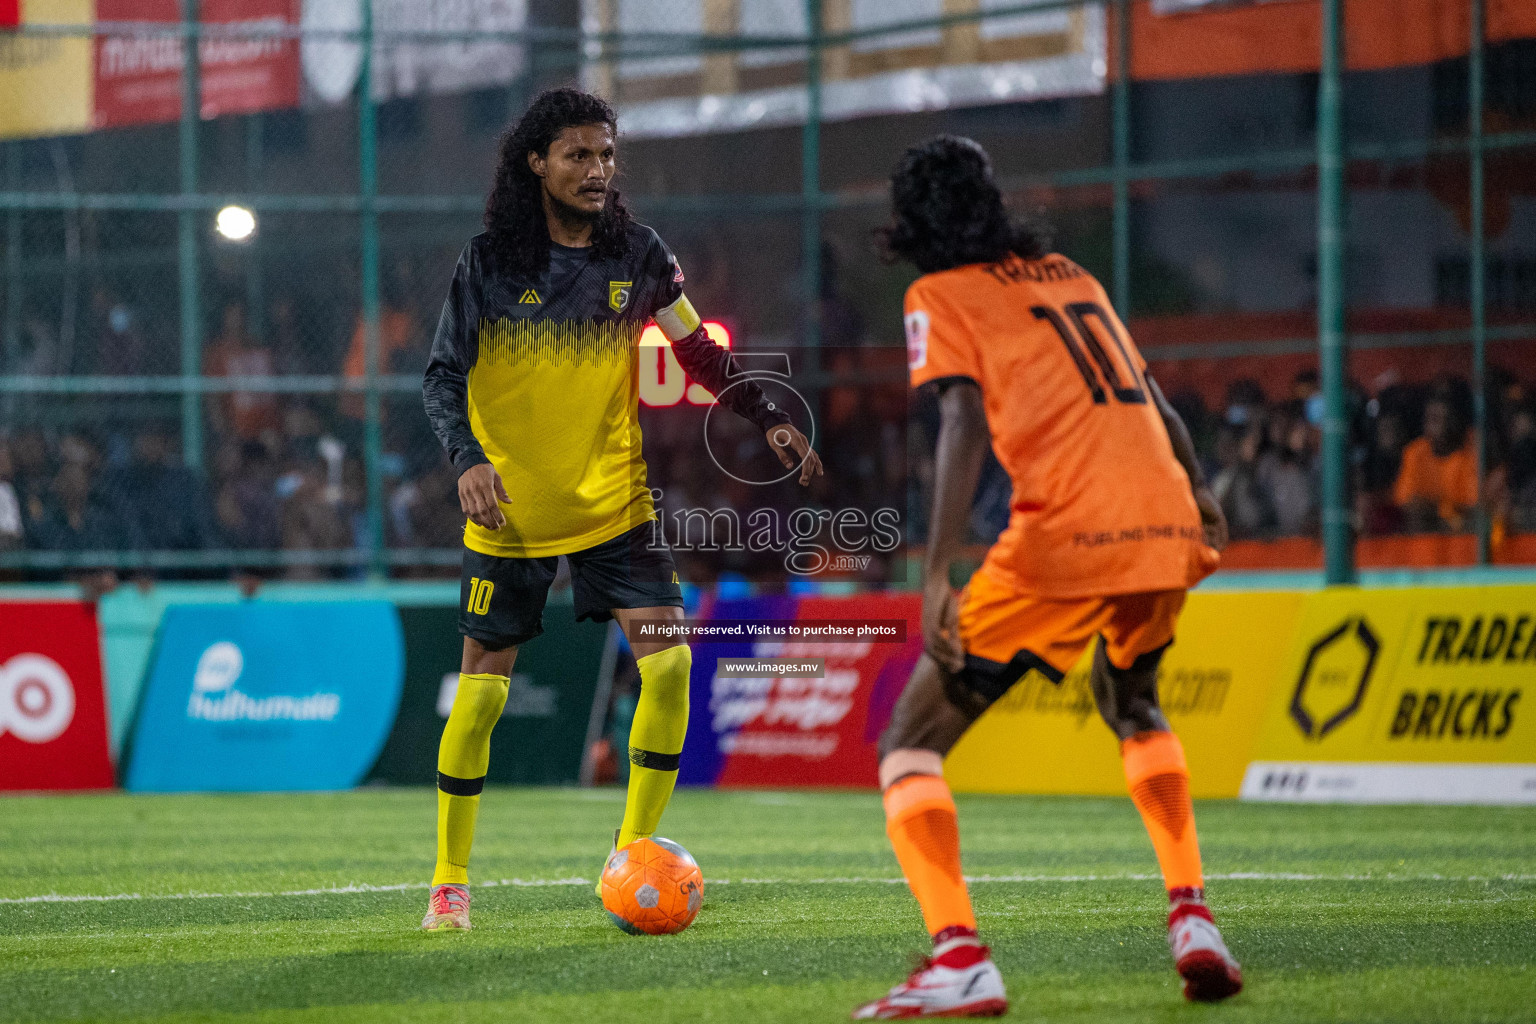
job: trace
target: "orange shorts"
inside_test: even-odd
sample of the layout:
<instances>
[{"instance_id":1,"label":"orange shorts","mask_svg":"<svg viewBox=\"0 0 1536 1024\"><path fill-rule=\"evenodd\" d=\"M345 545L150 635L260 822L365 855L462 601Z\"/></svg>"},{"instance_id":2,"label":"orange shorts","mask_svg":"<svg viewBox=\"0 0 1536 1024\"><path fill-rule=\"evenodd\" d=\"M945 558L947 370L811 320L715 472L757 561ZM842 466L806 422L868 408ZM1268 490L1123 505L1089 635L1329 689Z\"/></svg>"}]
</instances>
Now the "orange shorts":
<instances>
[{"instance_id":1,"label":"orange shorts","mask_svg":"<svg viewBox=\"0 0 1536 1024\"><path fill-rule=\"evenodd\" d=\"M1187 596L1183 589L1060 600L1044 598L997 582L986 572L976 572L960 598L959 633L970 666L979 660L1019 670L998 680L1010 686L1032 667L1058 683L1097 635L1103 636L1109 662L1119 668L1130 668L1137 659L1168 645L1173 639L1176 622Z\"/></svg>"}]
</instances>

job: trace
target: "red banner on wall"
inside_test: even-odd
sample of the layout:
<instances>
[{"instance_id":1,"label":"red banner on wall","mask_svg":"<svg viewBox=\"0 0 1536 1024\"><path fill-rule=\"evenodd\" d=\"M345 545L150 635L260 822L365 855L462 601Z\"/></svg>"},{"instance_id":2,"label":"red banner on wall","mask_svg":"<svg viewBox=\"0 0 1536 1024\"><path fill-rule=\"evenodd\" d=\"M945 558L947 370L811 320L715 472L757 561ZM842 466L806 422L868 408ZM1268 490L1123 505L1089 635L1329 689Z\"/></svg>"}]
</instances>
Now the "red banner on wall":
<instances>
[{"instance_id":1,"label":"red banner on wall","mask_svg":"<svg viewBox=\"0 0 1536 1024\"><path fill-rule=\"evenodd\" d=\"M20 25L20 0L0 0L0 28L14 28Z\"/></svg>"},{"instance_id":2,"label":"red banner on wall","mask_svg":"<svg viewBox=\"0 0 1536 1024\"><path fill-rule=\"evenodd\" d=\"M71 602L0 603L0 790L110 789L114 782L109 752L99 633L94 605Z\"/></svg>"},{"instance_id":3,"label":"red banner on wall","mask_svg":"<svg viewBox=\"0 0 1536 1024\"><path fill-rule=\"evenodd\" d=\"M177 120L181 112L182 40L175 34L136 33L98 36L95 46L95 128L106 128ZM269 36L239 36L211 33L200 40L201 118L298 106L299 95L299 51L297 39ZM200 18L206 25L251 28L293 28L299 21L299 0L202 0ZM96 0L97 22L179 22L179 0Z\"/></svg>"}]
</instances>

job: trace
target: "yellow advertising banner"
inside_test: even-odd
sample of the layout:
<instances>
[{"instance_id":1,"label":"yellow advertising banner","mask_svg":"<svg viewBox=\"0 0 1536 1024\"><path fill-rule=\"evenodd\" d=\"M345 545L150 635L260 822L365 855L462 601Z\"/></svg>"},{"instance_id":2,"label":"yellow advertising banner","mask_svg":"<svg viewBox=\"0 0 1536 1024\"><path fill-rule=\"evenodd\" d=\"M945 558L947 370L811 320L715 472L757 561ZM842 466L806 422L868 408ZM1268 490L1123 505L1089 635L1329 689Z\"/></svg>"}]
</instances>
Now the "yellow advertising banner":
<instances>
[{"instance_id":1,"label":"yellow advertising banner","mask_svg":"<svg viewBox=\"0 0 1536 1024\"><path fill-rule=\"evenodd\" d=\"M1298 593L1195 593L1191 594L1180 618L1177 640L1162 661L1158 685L1165 712L1183 743L1190 768L1192 794L1198 797L1236 797L1280 672L1287 659L1308 594ZM1033 671L978 720L947 758L945 774L954 790L965 792L1088 794L1124 794L1125 786L1116 739L1099 717L1089 686L1089 654L1057 685Z\"/></svg>"},{"instance_id":2,"label":"yellow advertising banner","mask_svg":"<svg viewBox=\"0 0 1536 1024\"><path fill-rule=\"evenodd\" d=\"M1310 596L1269 705L1241 793L1247 799L1375 801L1536 802L1536 586L1489 586L1387 590L1334 589Z\"/></svg>"},{"instance_id":3,"label":"yellow advertising banner","mask_svg":"<svg viewBox=\"0 0 1536 1024\"><path fill-rule=\"evenodd\" d=\"M36 137L87 131L92 117L92 40L90 35L66 36L29 35L21 32L0 32L0 138ZM94 22L94 0L21 0L21 24L90 25Z\"/></svg>"}]
</instances>

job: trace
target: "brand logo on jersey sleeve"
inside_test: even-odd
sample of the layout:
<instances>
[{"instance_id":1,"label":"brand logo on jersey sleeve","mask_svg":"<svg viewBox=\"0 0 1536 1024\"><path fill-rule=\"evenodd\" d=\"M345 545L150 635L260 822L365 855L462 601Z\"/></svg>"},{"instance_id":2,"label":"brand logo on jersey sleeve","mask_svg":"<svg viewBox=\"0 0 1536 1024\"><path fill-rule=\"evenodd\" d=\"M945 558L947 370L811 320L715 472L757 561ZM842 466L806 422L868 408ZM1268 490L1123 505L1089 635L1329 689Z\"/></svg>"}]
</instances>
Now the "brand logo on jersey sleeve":
<instances>
[{"instance_id":1,"label":"brand logo on jersey sleeve","mask_svg":"<svg viewBox=\"0 0 1536 1024\"><path fill-rule=\"evenodd\" d=\"M520 304L542 304L542 299L534 289L528 288L522 295L519 301Z\"/></svg>"},{"instance_id":2,"label":"brand logo on jersey sleeve","mask_svg":"<svg viewBox=\"0 0 1536 1024\"><path fill-rule=\"evenodd\" d=\"M629 302L633 281L609 281L608 299L610 308L615 312L622 312Z\"/></svg>"},{"instance_id":3,"label":"brand logo on jersey sleeve","mask_svg":"<svg viewBox=\"0 0 1536 1024\"><path fill-rule=\"evenodd\" d=\"M930 319L926 311L916 310L906 315L904 319L906 333L909 367L914 370L924 367L927 361Z\"/></svg>"}]
</instances>

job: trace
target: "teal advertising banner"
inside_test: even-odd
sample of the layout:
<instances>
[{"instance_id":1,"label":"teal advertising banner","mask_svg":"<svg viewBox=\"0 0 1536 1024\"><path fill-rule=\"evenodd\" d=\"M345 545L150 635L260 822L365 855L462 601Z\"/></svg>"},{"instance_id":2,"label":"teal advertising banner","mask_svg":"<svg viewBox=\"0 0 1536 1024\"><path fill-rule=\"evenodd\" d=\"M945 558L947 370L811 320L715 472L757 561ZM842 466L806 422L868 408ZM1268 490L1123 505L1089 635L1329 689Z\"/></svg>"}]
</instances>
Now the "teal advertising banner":
<instances>
[{"instance_id":1,"label":"teal advertising banner","mask_svg":"<svg viewBox=\"0 0 1536 1024\"><path fill-rule=\"evenodd\" d=\"M130 740L124 772L125 789L140 791L262 791L346 789L359 784L376 758L399 708L404 657L400 621L395 606L381 600L296 605L250 602L237 605L186 605L166 610Z\"/></svg>"}]
</instances>

